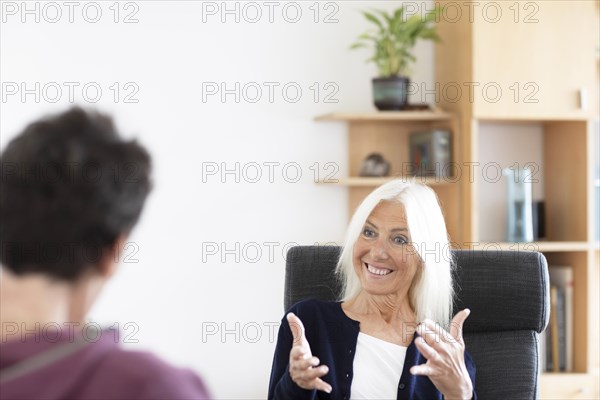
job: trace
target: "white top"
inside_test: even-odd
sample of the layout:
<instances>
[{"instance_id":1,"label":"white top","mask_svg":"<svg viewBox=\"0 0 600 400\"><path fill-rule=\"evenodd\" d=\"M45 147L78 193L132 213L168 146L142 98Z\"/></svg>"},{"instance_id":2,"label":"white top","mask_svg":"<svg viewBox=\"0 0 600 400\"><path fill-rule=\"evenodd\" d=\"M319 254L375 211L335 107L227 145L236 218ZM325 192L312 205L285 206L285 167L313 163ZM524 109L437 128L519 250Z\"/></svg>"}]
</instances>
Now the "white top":
<instances>
[{"instance_id":1,"label":"white top","mask_svg":"<svg viewBox=\"0 0 600 400\"><path fill-rule=\"evenodd\" d=\"M359 332L353 366L353 376L351 388L351 400L365 399L372 400L395 400L397 397L398 387L403 368L406 355L407 347L394 344Z\"/></svg>"}]
</instances>

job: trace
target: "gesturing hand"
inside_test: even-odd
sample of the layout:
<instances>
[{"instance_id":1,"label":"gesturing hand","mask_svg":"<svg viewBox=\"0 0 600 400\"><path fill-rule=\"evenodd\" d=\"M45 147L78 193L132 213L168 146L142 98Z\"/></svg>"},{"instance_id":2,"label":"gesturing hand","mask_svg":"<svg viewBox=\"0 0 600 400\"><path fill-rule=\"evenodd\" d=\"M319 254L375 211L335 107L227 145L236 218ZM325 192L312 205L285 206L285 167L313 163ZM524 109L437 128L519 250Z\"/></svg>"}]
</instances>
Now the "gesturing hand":
<instances>
[{"instance_id":1,"label":"gesturing hand","mask_svg":"<svg viewBox=\"0 0 600 400\"><path fill-rule=\"evenodd\" d=\"M433 383L446 399L472 399L473 386L464 361L465 346L462 335L463 325L470 313L470 309L464 309L455 315L451 323L450 332L446 332L443 328L429 320L426 320L416 328L421 337L414 341L417 347L427 360L425 364L413 366L410 370L411 374L428 376Z\"/></svg>"},{"instance_id":2,"label":"gesturing hand","mask_svg":"<svg viewBox=\"0 0 600 400\"><path fill-rule=\"evenodd\" d=\"M300 319L294 313L287 313L287 319L293 335L293 345L290 352L289 367L289 372L292 380L300 387L304 389L315 389L331 393L332 387L320 378L328 373L328 367L325 365L318 366L320 362L318 358L312 356L310 346L305 336L305 332L304 327Z\"/></svg>"}]
</instances>

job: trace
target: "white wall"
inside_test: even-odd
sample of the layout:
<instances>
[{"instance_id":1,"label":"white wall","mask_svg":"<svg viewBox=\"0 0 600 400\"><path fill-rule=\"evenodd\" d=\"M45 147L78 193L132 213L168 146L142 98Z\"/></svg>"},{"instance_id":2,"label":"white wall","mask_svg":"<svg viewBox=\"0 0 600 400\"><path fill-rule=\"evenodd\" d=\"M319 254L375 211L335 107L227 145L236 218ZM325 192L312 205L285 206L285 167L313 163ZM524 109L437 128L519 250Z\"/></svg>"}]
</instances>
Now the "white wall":
<instances>
[{"instance_id":1,"label":"white wall","mask_svg":"<svg viewBox=\"0 0 600 400\"><path fill-rule=\"evenodd\" d=\"M341 188L314 185L312 164L322 164L333 161L339 168L336 177L344 176L347 170L345 125L338 123L314 123L312 117L329 112L371 110L370 78L376 73L373 66L363 63L370 53L348 51L349 46L368 26L357 10L372 8L392 9L401 2L352 1L320 4L320 21L338 5L337 23L314 23L313 2L298 2L303 14L299 23L289 23L282 18L283 1L275 10L273 23L268 22L268 9L262 5L263 19L257 23L235 22L232 14L223 24L217 14L203 22L202 8L222 3L137 1L136 24L113 23L112 2L97 2L103 13L99 23L87 23L82 16L83 2L74 10L74 23L68 23L68 10L61 1L62 20L50 24L57 10L42 7L45 3L28 2L31 9L38 3L40 20L4 9L0 33L0 74L4 96L0 108L1 148L30 120L48 112L63 110L70 104L66 82L77 82L74 103L111 112L125 135L138 137L153 154L155 187L141 221L130 240L137 246L125 249L132 262L125 263L92 311L91 318L108 325L132 322L140 328L132 337L140 342L130 347L153 350L176 364L190 366L203 375L217 398L265 398L275 341L269 339L268 324L278 322L283 314L284 246L289 243L340 241L346 224L346 191ZM304 91L298 103L287 102L277 89L272 103L265 97L257 103L235 102L231 94L223 104L216 95L202 102L202 82L226 82L230 88L236 83L261 82L297 83ZM233 175L202 178L202 163L224 163L232 169L236 162L263 164L263 177L258 183L236 182ZM418 61L412 79L433 88L433 45L424 42L417 46ZM56 95L50 84L37 103L33 95L9 95L8 90L24 81L28 88L55 82L65 90L57 103L50 102ZM310 87L317 81L322 89L330 81L339 87L338 103L315 102ZM248 252L240 257L203 254L203 243L234 249L237 243ZM110 86L119 81L122 96L132 91L123 85L130 81L139 87L135 104L114 100ZM95 105L82 98L81 87L92 81L104 91ZM214 335L201 339L207 328L221 325L235 332L238 322L240 337ZM293 167L282 176L282 165L299 165L302 176L297 183L286 182L295 176ZM271 184L265 162L280 162ZM121 3L119 19L136 10ZM258 247L263 256L251 263ZM88 8L87 18L94 18L94 8ZM258 325L261 336L254 344ZM2 2L20 7L22 2ZM293 8L285 15L294 18ZM125 333L133 333L131 324ZM270 258L269 246L275 250Z\"/></svg>"}]
</instances>

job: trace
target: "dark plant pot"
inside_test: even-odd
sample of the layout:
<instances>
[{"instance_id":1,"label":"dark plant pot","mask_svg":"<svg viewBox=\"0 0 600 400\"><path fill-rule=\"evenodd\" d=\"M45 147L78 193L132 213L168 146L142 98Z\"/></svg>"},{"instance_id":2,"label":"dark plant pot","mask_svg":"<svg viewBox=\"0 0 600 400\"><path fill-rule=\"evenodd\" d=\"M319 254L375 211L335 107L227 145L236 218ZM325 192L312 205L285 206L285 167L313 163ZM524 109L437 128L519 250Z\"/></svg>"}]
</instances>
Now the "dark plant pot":
<instances>
[{"instance_id":1,"label":"dark plant pot","mask_svg":"<svg viewBox=\"0 0 600 400\"><path fill-rule=\"evenodd\" d=\"M378 110L403 110L408 104L408 94L409 78L401 76L400 77L378 78L372 78L374 104Z\"/></svg>"}]
</instances>

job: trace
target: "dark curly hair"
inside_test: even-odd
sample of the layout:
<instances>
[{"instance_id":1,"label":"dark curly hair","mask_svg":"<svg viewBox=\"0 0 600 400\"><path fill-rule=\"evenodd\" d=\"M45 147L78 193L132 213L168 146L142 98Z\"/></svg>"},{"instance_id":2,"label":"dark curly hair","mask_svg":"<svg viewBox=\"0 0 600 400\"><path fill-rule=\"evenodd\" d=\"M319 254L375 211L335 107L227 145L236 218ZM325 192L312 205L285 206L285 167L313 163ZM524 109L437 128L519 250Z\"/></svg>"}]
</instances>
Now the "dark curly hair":
<instances>
[{"instance_id":1,"label":"dark curly hair","mask_svg":"<svg viewBox=\"0 0 600 400\"><path fill-rule=\"evenodd\" d=\"M115 244L119 236L128 234L139 218L146 198L151 189L150 173L151 159L147 151L135 141L122 140L109 116L75 107L61 114L41 119L28 125L23 132L10 142L0 156L0 261L7 268L18 275L36 272L63 280L75 280L88 268L94 267L104 251Z\"/></svg>"}]
</instances>

